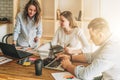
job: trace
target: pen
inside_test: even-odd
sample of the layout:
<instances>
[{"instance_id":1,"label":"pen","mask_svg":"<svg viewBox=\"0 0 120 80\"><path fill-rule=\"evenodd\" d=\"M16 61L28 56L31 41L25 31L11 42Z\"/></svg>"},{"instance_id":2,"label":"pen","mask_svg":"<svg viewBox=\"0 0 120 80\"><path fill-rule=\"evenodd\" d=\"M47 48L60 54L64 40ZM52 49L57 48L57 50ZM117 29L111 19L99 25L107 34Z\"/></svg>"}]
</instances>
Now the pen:
<instances>
[{"instance_id":1,"label":"pen","mask_svg":"<svg viewBox=\"0 0 120 80\"><path fill-rule=\"evenodd\" d=\"M67 44L66 48L67 47L71 45L70 44L71 43Z\"/></svg>"},{"instance_id":2,"label":"pen","mask_svg":"<svg viewBox=\"0 0 120 80\"><path fill-rule=\"evenodd\" d=\"M70 46L70 42L69 44L63 46L66 47Z\"/></svg>"}]
</instances>

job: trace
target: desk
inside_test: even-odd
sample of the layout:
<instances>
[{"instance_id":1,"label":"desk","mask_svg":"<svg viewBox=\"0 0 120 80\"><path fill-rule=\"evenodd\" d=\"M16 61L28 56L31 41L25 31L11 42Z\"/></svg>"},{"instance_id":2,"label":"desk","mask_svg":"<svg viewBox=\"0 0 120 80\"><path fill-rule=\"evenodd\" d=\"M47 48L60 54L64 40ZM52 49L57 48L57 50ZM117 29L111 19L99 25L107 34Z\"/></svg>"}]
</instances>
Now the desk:
<instances>
[{"instance_id":1,"label":"desk","mask_svg":"<svg viewBox=\"0 0 120 80\"><path fill-rule=\"evenodd\" d=\"M18 60L13 60L13 61L0 65L0 80L54 80L54 79L51 74L52 73L56 72L60 72L61 71L47 69L45 68L42 69L42 75L41 76L37 76L35 75L34 64L29 66L23 66L16 63L17 61ZM79 64L83 64L85 63L81 63Z\"/></svg>"},{"instance_id":2,"label":"desk","mask_svg":"<svg viewBox=\"0 0 120 80\"><path fill-rule=\"evenodd\" d=\"M42 75L41 76L37 76L35 75L34 64L29 66L23 66L16 63L17 61L18 60L13 60L13 61L0 65L0 80L54 80L54 79L51 74L51 73L55 72L59 72L59 71L47 69L45 68L42 69Z\"/></svg>"}]
</instances>

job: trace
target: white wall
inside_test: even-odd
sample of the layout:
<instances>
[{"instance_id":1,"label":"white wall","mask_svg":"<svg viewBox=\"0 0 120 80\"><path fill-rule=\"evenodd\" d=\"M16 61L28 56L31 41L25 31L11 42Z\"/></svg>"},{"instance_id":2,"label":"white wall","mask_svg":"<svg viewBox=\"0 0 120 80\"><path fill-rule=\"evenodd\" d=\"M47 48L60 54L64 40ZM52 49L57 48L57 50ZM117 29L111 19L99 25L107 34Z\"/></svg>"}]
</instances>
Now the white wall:
<instances>
[{"instance_id":1,"label":"white wall","mask_svg":"<svg viewBox=\"0 0 120 80\"><path fill-rule=\"evenodd\" d=\"M79 12L81 9L81 0L59 0L59 7L61 11L69 10L70 11L74 14L75 17L78 17L79 13Z\"/></svg>"},{"instance_id":2,"label":"white wall","mask_svg":"<svg viewBox=\"0 0 120 80\"><path fill-rule=\"evenodd\" d=\"M111 28L111 30L116 36L120 38L120 34L119 36L120 32L120 0L101 0L101 16L107 19L107 21L108 21Z\"/></svg>"},{"instance_id":3,"label":"white wall","mask_svg":"<svg viewBox=\"0 0 120 80\"><path fill-rule=\"evenodd\" d=\"M7 26L8 28L7 24L0 24L0 43L2 41L2 37L6 34L7 34Z\"/></svg>"},{"instance_id":4,"label":"white wall","mask_svg":"<svg viewBox=\"0 0 120 80\"><path fill-rule=\"evenodd\" d=\"M23 10L26 4L29 0L20 0L20 11L24 11Z\"/></svg>"}]
</instances>

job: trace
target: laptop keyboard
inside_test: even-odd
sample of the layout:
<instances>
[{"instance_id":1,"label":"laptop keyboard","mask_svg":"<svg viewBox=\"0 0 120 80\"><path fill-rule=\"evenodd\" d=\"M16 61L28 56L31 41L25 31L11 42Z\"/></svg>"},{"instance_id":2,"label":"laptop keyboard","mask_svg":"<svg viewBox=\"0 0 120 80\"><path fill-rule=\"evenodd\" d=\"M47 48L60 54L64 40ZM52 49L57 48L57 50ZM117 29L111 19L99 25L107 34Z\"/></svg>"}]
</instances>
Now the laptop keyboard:
<instances>
[{"instance_id":1,"label":"laptop keyboard","mask_svg":"<svg viewBox=\"0 0 120 80\"><path fill-rule=\"evenodd\" d=\"M60 60L56 60L55 58L50 62L48 62L50 63L46 65L45 68L58 70L63 71L65 70L61 67L61 58ZM44 60L43 62L45 62ZM48 59L49 61L49 58ZM44 64L45 66L45 63Z\"/></svg>"},{"instance_id":2,"label":"laptop keyboard","mask_svg":"<svg viewBox=\"0 0 120 80\"><path fill-rule=\"evenodd\" d=\"M44 66L48 65L48 64L54 60L55 59L49 58L47 58L43 60Z\"/></svg>"},{"instance_id":3,"label":"laptop keyboard","mask_svg":"<svg viewBox=\"0 0 120 80\"><path fill-rule=\"evenodd\" d=\"M48 66L48 67L52 67L57 68L60 64L61 60L55 60L49 65Z\"/></svg>"}]
</instances>

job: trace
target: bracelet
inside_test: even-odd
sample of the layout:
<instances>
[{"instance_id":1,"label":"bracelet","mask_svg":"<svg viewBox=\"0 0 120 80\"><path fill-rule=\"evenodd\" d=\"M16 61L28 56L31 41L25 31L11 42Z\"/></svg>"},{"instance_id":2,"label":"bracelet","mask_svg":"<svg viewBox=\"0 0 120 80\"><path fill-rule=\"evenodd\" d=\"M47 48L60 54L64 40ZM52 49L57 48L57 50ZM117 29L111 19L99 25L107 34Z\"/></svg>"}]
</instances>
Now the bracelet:
<instances>
[{"instance_id":1,"label":"bracelet","mask_svg":"<svg viewBox=\"0 0 120 80\"><path fill-rule=\"evenodd\" d=\"M72 61L72 55L70 55L70 61Z\"/></svg>"}]
</instances>

